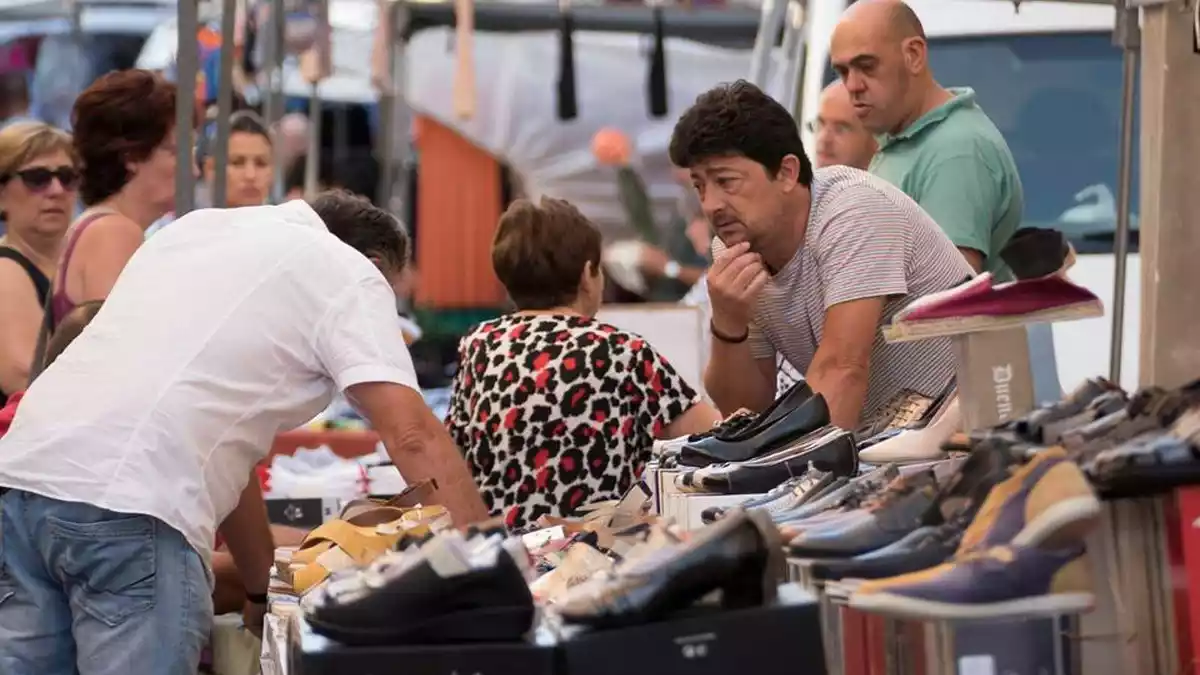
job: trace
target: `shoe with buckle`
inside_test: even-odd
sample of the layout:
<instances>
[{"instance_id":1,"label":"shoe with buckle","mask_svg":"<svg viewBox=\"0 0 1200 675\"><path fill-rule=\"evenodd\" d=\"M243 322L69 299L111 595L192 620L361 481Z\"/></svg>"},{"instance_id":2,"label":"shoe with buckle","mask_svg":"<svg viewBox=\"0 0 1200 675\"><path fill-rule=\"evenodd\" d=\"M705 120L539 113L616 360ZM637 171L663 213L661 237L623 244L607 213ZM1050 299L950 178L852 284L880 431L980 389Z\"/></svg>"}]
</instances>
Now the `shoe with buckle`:
<instances>
[{"instance_id":1,"label":"shoe with buckle","mask_svg":"<svg viewBox=\"0 0 1200 675\"><path fill-rule=\"evenodd\" d=\"M794 407L785 408L782 403L772 411L772 419L753 425L743 432L729 438L712 437L684 445L679 452L679 465L701 467L720 462L741 462L776 451L829 424L829 411L823 395L815 394L808 397ZM785 395L784 399L799 397ZM805 392L794 387L792 391Z\"/></svg>"}]
</instances>

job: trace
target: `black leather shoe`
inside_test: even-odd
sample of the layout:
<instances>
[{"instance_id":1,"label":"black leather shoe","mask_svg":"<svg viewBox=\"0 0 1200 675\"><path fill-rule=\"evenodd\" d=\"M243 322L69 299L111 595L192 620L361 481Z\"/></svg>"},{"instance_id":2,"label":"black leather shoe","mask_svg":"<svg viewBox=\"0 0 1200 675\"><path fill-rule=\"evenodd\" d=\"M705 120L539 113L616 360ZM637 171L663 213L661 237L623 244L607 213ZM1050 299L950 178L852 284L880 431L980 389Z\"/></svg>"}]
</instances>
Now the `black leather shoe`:
<instances>
[{"instance_id":1,"label":"black leather shoe","mask_svg":"<svg viewBox=\"0 0 1200 675\"><path fill-rule=\"evenodd\" d=\"M467 564L449 550L446 536L437 536L419 550L389 555L355 574L332 580L317 591L306 611L306 619L316 633L349 645L382 645L520 641L531 628L535 617L534 602L525 576L509 549L517 544L492 542L491 550L481 551L479 538L465 542L464 548L477 549Z\"/></svg>"},{"instance_id":2,"label":"black leather shoe","mask_svg":"<svg viewBox=\"0 0 1200 675\"><path fill-rule=\"evenodd\" d=\"M698 531L689 541L665 552L620 567L606 584L585 584L570 592L555 605L565 622L601 628L639 625L665 618L692 605L714 590L721 590L722 605L730 609L764 605L774 601L779 583L784 579L785 567L782 544L768 514L741 510L729 513L719 521Z\"/></svg>"},{"instance_id":3,"label":"black leather shoe","mask_svg":"<svg viewBox=\"0 0 1200 675\"><path fill-rule=\"evenodd\" d=\"M804 404L814 393L804 380L795 384L780 396L766 409L759 414L749 413L736 414L723 421L709 431L689 436L687 440L689 444L698 442L708 438L714 438L726 441L736 441L751 437L780 419L788 412Z\"/></svg>"},{"instance_id":4,"label":"black leather shoe","mask_svg":"<svg viewBox=\"0 0 1200 675\"><path fill-rule=\"evenodd\" d=\"M793 408L784 408L781 403L775 410L782 411L772 422L765 422L747 434L731 439L712 437L686 445L680 450L679 461L680 465L700 467L719 462L741 462L772 452L808 434L829 424L829 411L823 396L816 394L805 399L803 403Z\"/></svg>"},{"instance_id":5,"label":"black leather shoe","mask_svg":"<svg viewBox=\"0 0 1200 675\"><path fill-rule=\"evenodd\" d=\"M814 467L837 476L853 475L857 469L857 454L852 434L832 427L813 433L798 447L782 449L773 454L745 461L710 466L680 475L678 479L681 486L704 492L724 494L757 494L767 492L791 478L806 473L810 464Z\"/></svg>"}]
</instances>

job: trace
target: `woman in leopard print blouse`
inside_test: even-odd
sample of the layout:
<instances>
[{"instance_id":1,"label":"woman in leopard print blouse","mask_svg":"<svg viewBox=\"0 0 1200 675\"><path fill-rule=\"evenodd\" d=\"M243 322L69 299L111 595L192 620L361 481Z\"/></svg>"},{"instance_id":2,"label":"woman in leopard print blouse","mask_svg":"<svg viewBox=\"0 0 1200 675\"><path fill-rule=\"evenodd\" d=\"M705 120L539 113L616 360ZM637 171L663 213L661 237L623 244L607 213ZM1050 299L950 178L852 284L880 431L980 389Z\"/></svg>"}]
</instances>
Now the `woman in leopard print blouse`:
<instances>
[{"instance_id":1,"label":"woman in leopard print blouse","mask_svg":"<svg viewBox=\"0 0 1200 675\"><path fill-rule=\"evenodd\" d=\"M559 200L543 199L540 205L518 199L501 218L493 247L493 266L518 311L480 325L462 339L447 426L466 456L491 514L504 516L510 527L524 527L544 515L569 516L581 505L620 497L637 480L650 455L653 440L700 432L711 427L720 416L643 338L594 320L605 283L600 269L601 239L599 232L573 205Z\"/></svg>"}]
</instances>

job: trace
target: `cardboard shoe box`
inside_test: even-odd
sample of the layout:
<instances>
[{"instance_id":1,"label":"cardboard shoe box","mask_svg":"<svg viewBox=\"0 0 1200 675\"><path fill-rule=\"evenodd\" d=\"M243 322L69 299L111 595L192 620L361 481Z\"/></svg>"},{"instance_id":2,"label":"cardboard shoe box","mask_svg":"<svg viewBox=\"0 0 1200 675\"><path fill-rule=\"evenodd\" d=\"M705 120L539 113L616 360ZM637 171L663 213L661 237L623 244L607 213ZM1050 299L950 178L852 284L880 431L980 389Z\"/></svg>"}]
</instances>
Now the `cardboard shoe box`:
<instances>
[{"instance_id":1,"label":"cardboard shoe box","mask_svg":"<svg viewBox=\"0 0 1200 675\"><path fill-rule=\"evenodd\" d=\"M343 500L335 498L266 498L266 503L268 519L271 524L290 526L298 528L307 529L318 527L328 520L335 518L340 514L343 504Z\"/></svg>"}]
</instances>

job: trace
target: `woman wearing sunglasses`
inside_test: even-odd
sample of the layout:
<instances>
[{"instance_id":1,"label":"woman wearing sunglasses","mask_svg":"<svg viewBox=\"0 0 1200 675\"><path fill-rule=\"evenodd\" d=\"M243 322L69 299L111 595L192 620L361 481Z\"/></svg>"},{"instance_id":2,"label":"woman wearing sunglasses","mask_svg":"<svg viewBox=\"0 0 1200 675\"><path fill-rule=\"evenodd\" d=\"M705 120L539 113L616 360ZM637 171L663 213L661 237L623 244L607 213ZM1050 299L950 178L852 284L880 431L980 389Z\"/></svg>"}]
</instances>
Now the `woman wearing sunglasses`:
<instances>
[{"instance_id":1,"label":"woman wearing sunglasses","mask_svg":"<svg viewBox=\"0 0 1200 675\"><path fill-rule=\"evenodd\" d=\"M54 326L79 303L105 299L123 268L144 240L146 228L173 208L176 164L175 115L176 87L158 75L145 70L112 71L98 79L76 99L72 113L74 147L82 162L80 196L86 209L69 229L53 283L52 314Z\"/></svg>"},{"instance_id":2,"label":"woman wearing sunglasses","mask_svg":"<svg viewBox=\"0 0 1200 675\"><path fill-rule=\"evenodd\" d=\"M70 134L38 122L17 122L0 131L0 207L7 222L7 233L0 240L0 403L12 394L26 388L51 279L54 275L63 239L75 209L80 176Z\"/></svg>"}]
</instances>

